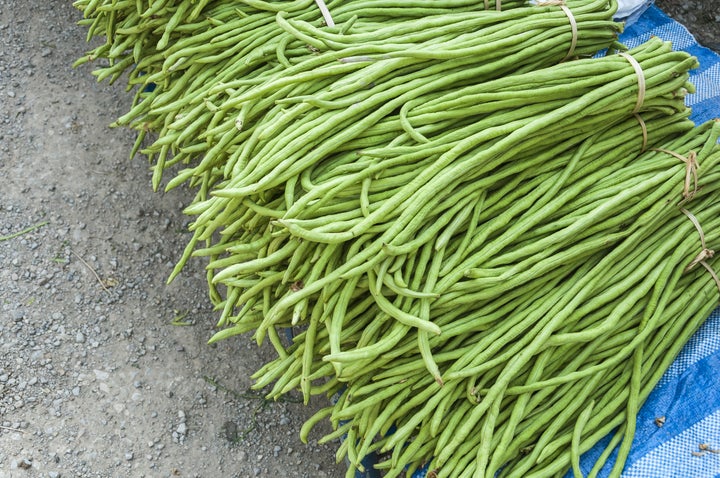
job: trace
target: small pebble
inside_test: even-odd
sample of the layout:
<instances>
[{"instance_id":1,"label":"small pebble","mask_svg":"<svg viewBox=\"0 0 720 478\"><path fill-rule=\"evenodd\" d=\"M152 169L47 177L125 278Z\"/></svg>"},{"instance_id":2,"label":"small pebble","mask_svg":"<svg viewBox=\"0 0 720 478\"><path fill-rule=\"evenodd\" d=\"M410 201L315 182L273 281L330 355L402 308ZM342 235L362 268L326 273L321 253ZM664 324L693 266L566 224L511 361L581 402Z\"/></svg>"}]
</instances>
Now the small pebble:
<instances>
[{"instance_id":1,"label":"small pebble","mask_svg":"<svg viewBox=\"0 0 720 478\"><path fill-rule=\"evenodd\" d=\"M228 441L233 442L237 441L239 437L238 428L236 423L232 421L226 421L222 427L225 437Z\"/></svg>"}]
</instances>

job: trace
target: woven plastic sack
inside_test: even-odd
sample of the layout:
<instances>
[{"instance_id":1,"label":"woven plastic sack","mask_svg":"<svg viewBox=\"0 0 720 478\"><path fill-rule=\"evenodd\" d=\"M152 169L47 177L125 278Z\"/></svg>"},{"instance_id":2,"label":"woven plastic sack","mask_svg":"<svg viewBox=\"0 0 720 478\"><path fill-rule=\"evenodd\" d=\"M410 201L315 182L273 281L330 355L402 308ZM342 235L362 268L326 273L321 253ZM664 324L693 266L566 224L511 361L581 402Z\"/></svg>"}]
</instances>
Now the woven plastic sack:
<instances>
[{"instance_id":1,"label":"woven plastic sack","mask_svg":"<svg viewBox=\"0 0 720 478\"><path fill-rule=\"evenodd\" d=\"M654 0L618 0L618 9L614 18L617 21L623 21L628 26L635 23L640 16L654 3Z\"/></svg>"}]
</instances>

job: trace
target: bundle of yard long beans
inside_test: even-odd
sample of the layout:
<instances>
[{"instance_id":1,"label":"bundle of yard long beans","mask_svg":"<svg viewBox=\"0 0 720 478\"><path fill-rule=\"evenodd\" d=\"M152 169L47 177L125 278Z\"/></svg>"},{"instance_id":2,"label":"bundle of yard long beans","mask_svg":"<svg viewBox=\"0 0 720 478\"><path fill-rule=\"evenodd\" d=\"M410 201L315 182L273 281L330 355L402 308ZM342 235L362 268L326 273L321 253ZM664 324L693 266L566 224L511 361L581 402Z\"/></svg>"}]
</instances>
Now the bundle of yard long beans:
<instances>
[{"instance_id":1,"label":"bundle of yard long beans","mask_svg":"<svg viewBox=\"0 0 720 478\"><path fill-rule=\"evenodd\" d=\"M134 108L116 122L120 125L130 125L140 131L133 153L138 150L148 131L158 132L159 139L143 151L155 161L154 187L159 186L163 169L203 158L201 164L182 172L169 184L170 188L191 179L197 184L210 180L214 183L235 159L228 159L254 131L250 124L284 94L294 94L291 86L253 106L248 102L242 105L242 94L256 84L304 81L302 92L306 94L327 85L324 76L338 75L364 68L371 55L411 56L392 64L411 69L409 63L427 63L431 58L462 56L464 61L446 62L446 73L463 72L469 78L476 73L468 65L483 66L479 71L486 79L524 68L529 69L559 62L566 57L591 54L611 44L621 27L611 20L615 5L604 0L570 0L567 5L573 20L558 5L523 7L527 2L504 0L501 12L482 10L482 2L463 0L444 2L424 1L402 2L382 0L329 1L337 28L324 27L323 36L316 39L300 30L320 31L310 23L321 24L322 18L313 0L290 2L198 2L152 2L151 6L129 2L77 1L90 25L88 36L103 34L107 41L79 60L77 65L96 58L108 58L110 66L96 70L97 78L114 80L129 69L129 87L138 86Z\"/></svg>"},{"instance_id":2,"label":"bundle of yard long beans","mask_svg":"<svg viewBox=\"0 0 720 478\"><path fill-rule=\"evenodd\" d=\"M615 1L589 0L537 2L394 2L378 0L314 2L126 1L76 1L87 17L89 36L104 35L107 41L78 62L107 57L111 64L97 71L98 78L114 81L129 69L129 87L138 87L133 109L117 121L140 131L132 154L141 149L154 163L153 186L159 187L164 170L176 172L166 188L187 184L199 190L187 213L195 216L193 236L173 276L191 255L207 257L211 299L222 311L216 340L251 331L259 342L268 337L279 355L255 374L257 388L271 387L271 398L300 388L306 400L314 394L340 395L337 403L316 415L301 432L304 439L317 421L329 417L337 430L324 440L345 436L337 456L349 458L349 477L372 451L388 454L378 466L394 477L426 465L437 476L561 476L570 468L579 476L578 456L615 429L614 438L593 474L620 443L613 476L619 476L633 436L635 413L655 382L716 303L718 293L710 263L718 203L718 125L693 127L684 104L688 71L697 61L656 38L626 53L580 60L613 43L621 27L612 21ZM281 339L280 329L303 326L290 348ZM157 139L143 148L147 132Z\"/></svg>"},{"instance_id":3,"label":"bundle of yard long beans","mask_svg":"<svg viewBox=\"0 0 720 478\"><path fill-rule=\"evenodd\" d=\"M643 251L646 245L627 237L651 218L669 211L677 211L686 165L670 154L656 155L652 164L636 164L642 141L638 120L632 117L588 144L582 158L572 149L560 157L555 153L526 158L530 168L513 180L499 181L464 214L475 216L471 225L459 223L463 214L458 210L444 222L455 222L457 235L444 250L457 250L476 233L480 251L497 248L481 268L476 266L484 255L469 255L460 267L443 277L449 287L430 289L438 298L432 301L428 320L442 329L442 335L430 337L428 344L443 372L435 366L436 384L425 368L432 357L422 356L425 349L407 329L388 319L373 298L358 291L373 287L373 270L363 279L348 284L332 307L345 306L346 314L333 313L331 319L339 318L339 324L325 318L325 328L311 329L297 337L295 349L288 356L269 365L256 376L260 387L278 379L271 395L284 393L312 379L332 376L333 371L320 360L339 361L344 367L339 376L352 384L332 412L334 420L352 420L337 430L351 437L342 444L357 464L368 451L392 447L396 453L407 453L394 464L394 474L408 461L417 465L449 446L434 435L425 443L413 434L418 430L444 430L445 441L454 434L453 424L466 421L465 413L480 401L483 384L494 384L500 371L528 346L535 337L519 326L536 327L549 306L563 307L554 312L570 312L570 307L556 305L568 287L586 272L573 271L590 260L600 261L619 240ZM413 259L413 264L394 271L393 280L410 285L401 307L423 294L423 283L445 265L436 245L447 240L448 227L433 234ZM613 329L596 339L596 346L618 339L608 368L623 369L638 328L628 321L628 329ZM686 296L697 308L688 311L687 323L675 322L675 332L690 333L717 303L705 296ZM493 449L509 450L504 459L529 447L548 423L530 414L530 421L537 424L510 446L493 443ZM650 142L688 128L688 123L660 117L646 121ZM714 144L718 133L708 139L702 128L691 132L684 141L695 141L690 146L680 143L665 146L685 152L701 143ZM561 351L557 357L575 357L586 345L581 341ZM550 394L553 387L545 387L537 403L556 403L560 398ZM312 392L337 391L342 387L336 377ZM495 405L506 412L523 410L504 397ZM469 440L461 451L466 459L471 458L479 442ZM577 378L569 373L584 366L582 360L559 372L573 382ZM394 438L373 442L377 436L384 436L393 424L401 427ZM604 288L586 289L587 295L566 295L577 300L601 294ZM515 226L497 236L491 231L512 220ZM598 282L603 286L622 276L615 271ZM647 306L646 297L631 304L636 312ZM650 367L655 382L670 361L662 367ZM628 291L633 283L624 281L613 293ZM574 388L565 396L580 401L580 389ZM445 463L441 476L452 476L453 468ZM503 319L530 314L523 323ZM680 348L668 348L663 360L673 356ZM642 257L634 264L622 264L633 270L648 257ZM384 293L403 295L392 284ZM559 458L560 469L569 462L567 454ZM407 442L424 448L404 451ZM608 390L601 388L591 391L604 397ZM333 339L339 342L340 353L333 352ZM682 345L690 335L681 340L662 343ZM642 229L645 239L657 230ZM711 171L714 163L702 162L706 171ZM583 160L584 167L573 166L573 161ZM612 314L608 306L598 314ZM596 321L584 319L583 328ZM315 306L314 320L322 315ZM662 235L677 229L677 222ZM496 241L484 244L482 236ZM671 337L665 331L655 337ZM304 346L309 335L313 345ZM682 254L693 254L690 246ZM547 164L553 156L559 162ZM526 469L513 476L525 476ZM713 281L706 275L705 286ZM614 318L624 317L616 310ZM590 444L603 435L596 434Z\"/></svg>"},{"instance_id":4,"label":"bundle of yard long beans","mask_svg":"<svg viewBox=\"0 0 720 478\"><path fill-rule=\"evenodd\" d=\"M320 18L319 11L312 0L270 3L259 1L229 2L216 1L118 2L78 1L74 3L87 17L81 22L89 25L88 38L103 34L107 40L78 61L77 65L99 58L108 58L110 65L95 71L99 79L117 80L126 70L130 70L128 85L152 86L150 93L145 87L137 89L136 106L118 121L119 125L131 124L140 131L133 153L139 148L148 131L159 132L160 139L144 153L158 156L154 184L158 186L170 149L174 152L172 164L188 161L212 149L214 131L234 131L234 120L221 125L226 112L217 112L212 102L223 100L227 82L234 80L253 83L261 80L264 75L283 71L301 58L308 58L318 54L318 50L284 33L276 18L276 11L288 12L295 20ZM452 12L477 11L477 1L459 0L444 2L442 6L432 1L414 1L411 9L406 2L366 1L331 2L334 18L345 26L337 32L377 30L406 20ZM506 9L523 5L523 1L506 1L501 4ZM223 144L210 154L222 154L232 144ZM437 29L428 29L428 34L437 33Z\"/></svg>"},{"instance_id":5,"label":"bundle of yard long beans","mask_svg":"<svg viewBox=\"0 0 720 478\"><path fill-rule=\"evenodd\" d=\"M585 155L594 162L573 172L565 189L577 196L541 221L546 226L506 246L508 253L555 243L565 250L519 270L504 283L495 276L470 270L468 276L476 276L458 284L464 295L441 295L433 305L432 319L444 332L429 340L442 377L441 385L427 373L421 351L409 337L361 368L375 371L358 373L335 405L317 415L317 419L330 415L335 423L344 422L337 431L348 436L341 449L355 462L371 450L392 452L390 476L397 476L405 463L415 467L428 461L440 476L494 476L502 468L502 476L561 476L571 463L577 468L577 456L614 428L621 426L615 440L625 437L614 473L619 473L630 443L637 408L682 346L717 304L718 286L708 272L697 264L684 271L714 238L707 233L715 227L719 196L717 163L720 153L716 145L719 128L705 125L655 151L640 156L616 151L613 146L618 131L608 131L603 151L601 140L588 146ZM689 161L699 161L706 174L699 174L700 189L690 201L683 197L687 165L666 151L682 151ZM318 334L315 343L320 355L331 350L326 334ZM597 213L615 203L619 215L600 219ZM306 349L303 335L296 340L296 361ZM582 237L569 239L563 247L559 237L573 230ZM281 359L261 372L284 369ZM346 339L361 341L363 329ZM637 199L632 208L621 205L632 197ZM704 237L691 218L703 225ZM559 195L550 202L563 203ZM555 209L549 203L540 210ZM284 375L277 383L289 383ZM528 220L533 210L520 219ZM331 390L341 389L336 381Z\"/></svg>"}]
</instances>

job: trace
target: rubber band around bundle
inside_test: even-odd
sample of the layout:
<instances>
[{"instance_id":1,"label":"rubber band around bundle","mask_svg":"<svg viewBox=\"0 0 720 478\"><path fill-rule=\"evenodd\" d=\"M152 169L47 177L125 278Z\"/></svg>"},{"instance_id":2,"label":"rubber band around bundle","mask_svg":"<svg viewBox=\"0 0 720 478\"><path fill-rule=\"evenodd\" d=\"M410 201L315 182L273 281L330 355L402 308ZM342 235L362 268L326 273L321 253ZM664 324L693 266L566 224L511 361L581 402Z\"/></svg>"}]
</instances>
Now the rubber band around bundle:
<instances>
[{"instance_id":1,"label":"rubber band around bundle","mask_svg":"<svg viewBox=\"0 0 720 478\"><path fill-rule=\"evenodd\" d=\"M684 208L679 208L690 220L696 228L699 234L701 242L702 250L684 270L685 274L694 268L698 264L702 265L711 275L720 291L720 279L710 265L704 260L713 257L715 252L706 246L704 233L698 219L690 212Z\"/></svg>"},{"instance_id":2,"label":"rubber band around bundle","mask_svg":"<svg viewBox=\"0 0 720 478\"><path fill-rule=\"evenodd\" d=\"M570 23L572 36L571 43L569 50L565 57L560 61L565 61L572 58L576 48L578 39L578 24L572 12L566 4L564 0L546 0L548 1L537 2L535 6L558 6L561 8L568 18Z\"/></svg>"},{"instance_id":3,"label":"rubber band around bundle","mask_svg":"<svg viewBox=\"0 0 720 478\"><path fill-rule=\"evenodd\" d=\"M689 151L687 158L676 152L660 148L653 148L652 150L668 154L686 163L686 173L683 194L684 200L687 201L693 198L697 192L698 184L698 175L697 171L699 167L697 160L697 153L694 151ZM693 181L693 190L690 192L690 186L691 178Z\"/></svg>"},{"instance_id":4,"label":"rubber band around bundle","mask_svg":"<svg viewBox=\"0 0 720 478\"><path fill-rule=\"evenodd\" d=\"M635 107L632 112L634 114L638 113L642 107L644 103L646 91L646 83L644 73L641 66L637 60L629 54L624 52L620 52L619 55L627 59L630 63L635 71L637 77L638 83L638 94L637 101Z\"/></svg>"},{"instance_id":5,"label":"rubber band around bundle","mask_svg":"<svg viewBox=\"0 0 720 478\"><path fill-rule=\"evenodd\" d=\"M569 51L565 57L562 61L565 61L571 58L574 54L577 45L578 37L578 27L577 22L573 15L571 11L565 4L559 6L567 16L570 22L572 35L571 44Z\"/></svg>"},{"instance_id":6,"label":"rubber band around bundle","mask_svg":"<svg viewBox=\"0 0 720 478\"><path fill-rule=\"evenodd\" d=\"M501 11L502 7L502 0L496 0L495 3L495 8L497 11ZM484 0L485 10L489 10L490 8L490 0Z\"/></svg>"},{"instance_id":7,"label":"rubber band around bundle","mask_svg":"<svg viewBox=\"0 0 720 478\"><path fill-rule=\"evenodd\" d=\"M647 148L648 140L648 132L646 124L642 118L638 113L635 113L634 115L636 119L637 119L642 131L643 142L641 150L641 152L645 152Z\"/></svg>"},{"instance_id":8,"label":"rubber band around bundle","mask_svg":"<svg viewBox=\"0 0 720 478\"><path fill-rule=\"evenodd\" d=\"M335 25L334 21L324 0L315 0L317 5L320 10L325 22L328 27L334 27Z\"/></svg>"}]
</instances>

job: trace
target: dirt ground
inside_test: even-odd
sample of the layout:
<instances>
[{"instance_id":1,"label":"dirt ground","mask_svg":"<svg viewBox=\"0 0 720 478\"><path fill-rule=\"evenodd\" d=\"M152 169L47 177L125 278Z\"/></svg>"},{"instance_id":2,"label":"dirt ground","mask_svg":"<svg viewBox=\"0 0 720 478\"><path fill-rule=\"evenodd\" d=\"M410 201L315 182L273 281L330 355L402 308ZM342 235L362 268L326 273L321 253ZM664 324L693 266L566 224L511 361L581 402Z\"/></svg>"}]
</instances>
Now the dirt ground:
<instances>
[{"instance_id":1,"label":"dirt ground","mask_svg":"<svg viewBox=\"0 0 720 478\"><path fill-rule=\"evenodd\" d=\"M148 164L142 158L127 159L134 138L130 131L107 128L112 121L127 110L130 99L121 86L98 85L87 66L74 70L69 66L88 49L84 29L75 24L81 17L68 1L0 1L0 238L0 394L0 478L62 477L335 477L344 475L344 467L335 464L334 445L301 444L297 430L319 404L307 408L295 401L269 403L248 392L249 376L270 356L243 338L207 347L217 316L210 308L202 262L192 262L176 282L166 287L165 281L187 240L186 219L180 211L192 198L182 191L165 194L151 192ZM12 238L5 238L28 228L35 229ZM177 317L189 326L171 325Z\"/></svg>"},{"instance_id":2,"label":"dirt ground","mask_svg":"<svg viewBox=\"0 0 720 478\"><path fill-rule=\"evenodd\" d=\"M0 0L0 478L49 477L343 477L345 466L334 464L335 445L302 444L298 438L299 426L323 403L321 399L307 407L296 401L267 402L249 390L249 375L271 354L245 339L231 339L213 347L206 345L217 316L210 308L201 261L192 262L171 286L164 283L188 238L181 209L192 198L181 190L165 194L151 192L148 164L139 158L127 159L134 134L106 126L127 110L131 98L120 87L96 83L89 66L71 70L71 63L86 51L85 31L75 23L81 17L68 0ZM716 0L688 2L657 1L678 16L709 46L720 46L720 14Z\"/></svg>"},{"instance_id":3,"label":"dirt ground","mask_svg":"<svg viewBox=\"0 0 720 478\"><path fill-rule=\"evenodd\" d=\"M700 44L716 51L720 52L720 3L716 0L656 0L654 3L670 16L687 27L696 38Z\"/></svg>"}]
</instances>

